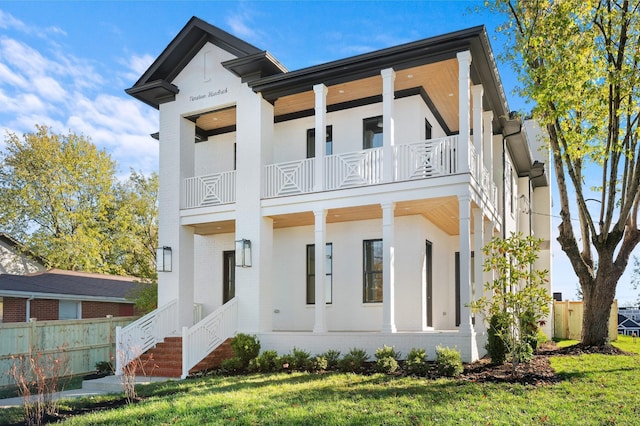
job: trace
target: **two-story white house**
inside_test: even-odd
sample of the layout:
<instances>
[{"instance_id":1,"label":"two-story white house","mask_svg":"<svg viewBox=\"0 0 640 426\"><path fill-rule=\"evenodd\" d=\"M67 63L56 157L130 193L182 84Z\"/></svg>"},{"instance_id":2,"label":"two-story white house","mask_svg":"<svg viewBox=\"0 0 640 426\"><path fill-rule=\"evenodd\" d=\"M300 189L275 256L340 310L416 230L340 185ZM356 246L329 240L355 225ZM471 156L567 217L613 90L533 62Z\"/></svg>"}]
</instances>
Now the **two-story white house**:
<instances>
[{"instance_id":1,"label":"two-story white house","mask_svg":"<svg viewBox=\"0 0 640 426\"><path fill-rule=\"evenodd\" d=\"M466 362L483 356L486 337L482 319L475 320L468 305L491 274L483 272L481 248L492 238L518 230L545 238L539 267L550 268L550 195L545 167L547 154L538 153L538 129L511 118L485 27L476 27L289 72L271 55L194 16L127 93L159 110L160 187L159 194L159 309L119 335L123 345L146 350L168 336L182 336L182 376L235 331L257 335L263 348L285 353L295 346L317 354L333 348L344 353L355 346L370 352L387 343L405 354L412 348L425 348L432 358L437 344L458 348Z\"/></svg>"}]
</instances>

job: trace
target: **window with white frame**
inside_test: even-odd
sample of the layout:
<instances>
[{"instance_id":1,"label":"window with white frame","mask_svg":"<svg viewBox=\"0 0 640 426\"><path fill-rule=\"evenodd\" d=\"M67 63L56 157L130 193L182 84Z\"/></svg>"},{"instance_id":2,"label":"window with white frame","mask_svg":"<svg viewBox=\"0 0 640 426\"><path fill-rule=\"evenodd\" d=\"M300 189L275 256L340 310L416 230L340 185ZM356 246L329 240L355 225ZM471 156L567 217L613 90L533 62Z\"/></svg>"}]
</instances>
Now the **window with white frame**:
<instances>
[{"instance_id":1,"label":"window with white frame","mask_svg":"<svg viewBox=\"0 0 640 426\"><path fill-rule=\"evenodd\" d=\"M310 305L315 304L315 264L316 260L314 244L309 244L306 249L306 303ZM332 243L326 243L325 262L325 304L332 304Z\"/></svg>"},{"instance_id":2,"label":"window with white frame","mask_svg":"<svg viewBox=\"0 0 640 426\"><path fill-rule=\"evenodd\" d=\"M363 240L363 303L381 303L383 300L383 246L382 239L376 239L372 240Z\"/></svg>"}]
</instances>

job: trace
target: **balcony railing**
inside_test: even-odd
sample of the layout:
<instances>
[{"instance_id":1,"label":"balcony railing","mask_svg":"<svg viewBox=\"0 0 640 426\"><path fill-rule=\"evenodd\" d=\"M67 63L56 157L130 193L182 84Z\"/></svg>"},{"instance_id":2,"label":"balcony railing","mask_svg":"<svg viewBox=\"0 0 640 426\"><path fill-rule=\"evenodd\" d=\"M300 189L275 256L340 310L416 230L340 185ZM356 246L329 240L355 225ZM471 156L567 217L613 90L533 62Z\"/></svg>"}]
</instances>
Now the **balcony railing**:
<instances>
[{"instance_id":1,"label":"balcony railing","mask_svg":"<svg viewBox=\"0 0 640 426\"><path fill-rule=\"evenodd\" d=\"M317 191L333 190L384 183L383 164L383 147L327 156L323 158L324 178L320 185L316 185L316 160L312 158L273 164L265 166L262 193L263 198L271 198L310 193ZM461 165L460 145L458 135L428 140L418 142L393 146L393 162L387 163L393 167L393 181L403 181L452 175L467 170L481 185L483 191L497 206L497 189L485 167L479 163L479 158L473 145L465 145L468 150L468 167ZM182 204L183 209L218 205L235 202L236 184L235 171L232 171L185 179Z\"/></svg>"},{"instance_id":2,"label":"balcony railing","mask_svg":"<svg viewBox=\"0 0 640 426\"><path fill-rule=\"evenodd\" d=\"M232 203L236 201L236 171L225 172L194 177L185 179L183 190L182 208L186 209L199 207L212 206Z\"/></svg>"},{"instance_id":3,"label":"balcony railing","mask_svg":"<svg viewBox=\"0 0 640 426\"><path fill-rule=\"evenodd\" d=\"M264 198L268 198L312 192L314 185L314 158L269 165L265 167L265 175L263 191Z\"/></svg>"},{"instance_id":4,"label":"balcony railing","mask_svg":"<svg viewBox=\"0 0 640 426\"><path fill-rule=\"evenodd\" d=\"M383 182L382 165L382 148L375 148L362 151L327 156L324 160L325 172L325 183L324 188L330 190L375 184Z\"/></svg>"}]
</instances>

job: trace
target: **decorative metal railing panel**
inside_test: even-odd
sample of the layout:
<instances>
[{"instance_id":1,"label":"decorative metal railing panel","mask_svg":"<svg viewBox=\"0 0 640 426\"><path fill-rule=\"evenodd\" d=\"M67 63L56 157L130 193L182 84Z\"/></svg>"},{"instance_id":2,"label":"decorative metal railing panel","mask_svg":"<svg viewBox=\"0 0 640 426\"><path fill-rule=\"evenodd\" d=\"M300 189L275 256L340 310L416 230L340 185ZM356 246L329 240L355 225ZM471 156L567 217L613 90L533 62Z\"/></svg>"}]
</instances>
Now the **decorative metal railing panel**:
<instances>
[{"instance_id":1,"label":"decorative metal railing panel","mask_svg":"<svg viewBox=\"0 0 640 426\"><path fill-rule=\"evenodd\" d=\"M263 195L265 198L269 198L307 193L313 191L314 183L314 166L315 162L313 158L298 161L294 161L269 165L265 167Z\"/></svg>"},{"instance_id":2,"label":"decorative metal railing panel","mask_svg":"<svg viewBox=\"0 0 640 426\"><path fill-rule=\"evenodd\" d=\"M182 208L186 209L193 208L219 205L232 203L236 201L236 171L224 172L189 178L184 180Z\"/></svg>"},{"instance_id":3,"label":"decorative metal railing panel","mask_svg":"<svg viewBox=\"0 0 640 426\"><path fill-rule=\"evenodd\" d=\"M186 378L190 369L197 365L198 363L219 346L228 338L234 336L237 330L237 298L234 298L210 314L190 328L184 327L182 333L182 378Z\"/></svg>"},{"instance_id":4,"label":"decorative metal railing panel","mask_svg":"<svg viewBox=\"0 0 640 426\"><path fill-rule=\"evenodd\" d=\"M330 190L382 183L383 179L382 161L383 153L382 147L360 151L342 154L332 155L325 157L325 189Z\"/></svg>"},{"instance_id":5,"label":"decorative metal railing panel","mask_svg":"<svg viewBox=\"0 0 640 426\"><path fill-rule=\"evenodd\" d=\"M174 335L178 332L177 322L178 314L178 307L177 300L174 300L169 303L155 310L133 322L125 327L116 327L116 375L122 375L123 369L127 364L153 347L167 336Z\"/></svg>"}]
</instances>

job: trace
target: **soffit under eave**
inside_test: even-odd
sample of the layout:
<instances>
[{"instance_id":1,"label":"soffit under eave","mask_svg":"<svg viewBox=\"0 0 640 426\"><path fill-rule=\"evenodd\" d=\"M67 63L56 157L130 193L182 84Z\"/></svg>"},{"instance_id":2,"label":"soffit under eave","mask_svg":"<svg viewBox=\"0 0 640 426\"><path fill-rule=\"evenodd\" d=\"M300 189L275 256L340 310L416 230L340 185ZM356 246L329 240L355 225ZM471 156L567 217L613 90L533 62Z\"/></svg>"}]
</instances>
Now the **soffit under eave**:
<instances>
[{"instance_id":1,"label":"soffit under eave","mask_svg":"<svg viewBox=\"0 0 640 426\"><path fill-rule=\"evenodd\" d=\"M370 77L379 73L381 69L393 68L398 70L447 59L454 58L458 52L471 49L471 41L486 32L483 25L472 28L417 41L322 64L287 73L282 75L263 78L250 83L250 87L256 92L262 93L263 98L273 103L278 97L290 95L312 89L314 84L322 83L328 85L335 85L355 79Z\"/></svg>"}]
</instances>

